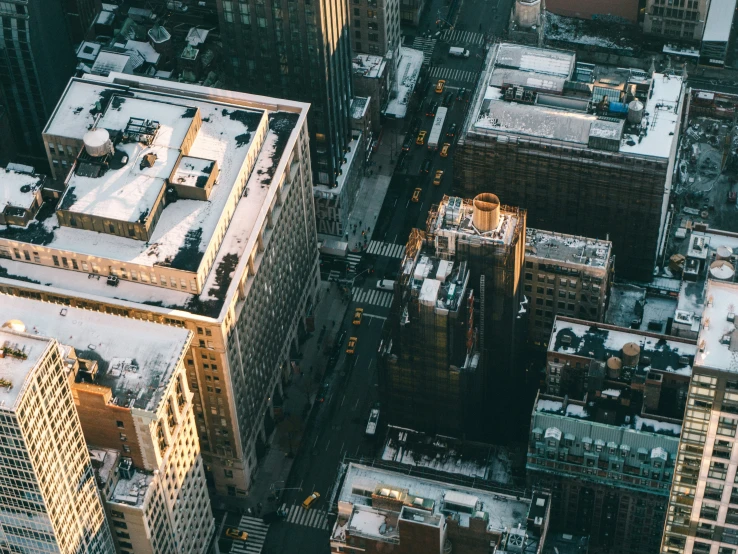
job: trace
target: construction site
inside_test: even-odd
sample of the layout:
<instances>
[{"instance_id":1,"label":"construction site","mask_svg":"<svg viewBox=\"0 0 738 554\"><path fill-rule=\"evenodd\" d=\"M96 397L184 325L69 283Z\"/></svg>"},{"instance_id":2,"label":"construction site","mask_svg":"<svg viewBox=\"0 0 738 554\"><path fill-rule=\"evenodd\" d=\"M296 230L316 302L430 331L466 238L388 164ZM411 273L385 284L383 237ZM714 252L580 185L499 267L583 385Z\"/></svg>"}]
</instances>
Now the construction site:
<instances>
[{"instance_id":1,"label":"construction site","mask_svg":"<svg viewBox=\"0 0 738 554\"><path fill-rule=\"evenodd\" d=\"M494 194L484 193L472 199L444 196L440 204L431 207L424 232L416 229L411 233L395 289L395 296L381 346L379 364L380 390L388 402L392 422L428 432L482 434L486 426L477 425L480 415L492 417L497 409L506 410L505 402L496 391L509 389L520 376L514 367L515 351L526 324L520 320L526 309L521 305L520 283L525 247L526 214L524 210L503 206Z\"/></svg>"}]
</instances>

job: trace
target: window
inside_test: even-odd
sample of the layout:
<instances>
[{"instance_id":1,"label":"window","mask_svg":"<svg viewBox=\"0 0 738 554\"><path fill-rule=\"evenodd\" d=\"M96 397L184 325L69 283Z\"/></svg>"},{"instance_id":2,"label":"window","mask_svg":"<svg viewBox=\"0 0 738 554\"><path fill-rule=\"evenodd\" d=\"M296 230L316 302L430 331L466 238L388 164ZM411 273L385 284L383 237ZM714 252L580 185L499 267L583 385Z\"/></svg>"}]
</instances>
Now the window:
<instances>
[{"instance_id":1,"label":"window","mask_svg":"<svg viewBox=\"0 0 738 554\"><path fill-rule=\"evenodd\" d=\"M124 519L124 514L121 512L115 510L111 510L110 512L112 517L115 518Z\"/></svg>"},{"instance_id":2,"label":"window","mask_svg":"<svg viewBox=\"0 0 738 554\"><path fill-rule=\"evenodd\" d=\"M716 484L708 482L706 485L704 496L712 500L721 500L722 495L724 487L724 485L720 484Z\"/></svg>"},{"instance_id":3,"label":"window","mask_svg":"<svg viewBox=\"0 0 738 554\"><path fill-rule=\"evenodd\" d=\"M117 427L122 429L123 427L124 429L124 422L119 420L116 422Z\"/></svg>"},{"instance_id":4,"label":"window","mask_svg":"<svg viewBox=\"0 0 738 554\"><path fill-rule=\"evenodd\" d=\"M724 480L727 474L728 464L719 462L712 461L710 467L708 477L720 480Z\"/></svg>"},{"instance_id":5,"label":"window","mask_svg":"<svg viewBox=\"0 0 738 554\"><path fill-rule=\"evenodd\" d=\"M118 528L127 529L127 524L124 522L115 521L114 520L113 525Z\"/></svg>"},{"instance_id":6,"label":"window","mask_svg":"<svg viewBox=\"0 0 738 554\"><path fill-rule=\"evenodd\" d=\"M233 477L233 471L228 469L224 469L224 474L226 478L232 479Z\"/></svg>"},{"instance_id":7,"label":"window","mask_svg":"<svg viewBox=\"0 0 738 554\"><path fill-rule=\"evenodd\" d=\"M726 417L720 417L718 423L717 434L722 435L734 437L736 433L736 429L738 428L738 421L732 418Z\"/></svg>"},{"instance_id":8,"label":"window","mask_svg":"<svg viewBox=\"0 0 738 554\"><path fill-rule=\"evenodd\" d=\"M702 505L700 513L700 518L707 519L713 521L717 521L719 506L706 503Z\"/></svg>"},{"instance_id":9,"label":"window","mask_svg":"<svg viewBox=\"0 0 738 554\"><path fill-rule=\"evenodd\" d=\"M53 262L56 267L60 266L59 260L58 256L54 255L52 255Z\"/></svg>"}]
</instances>

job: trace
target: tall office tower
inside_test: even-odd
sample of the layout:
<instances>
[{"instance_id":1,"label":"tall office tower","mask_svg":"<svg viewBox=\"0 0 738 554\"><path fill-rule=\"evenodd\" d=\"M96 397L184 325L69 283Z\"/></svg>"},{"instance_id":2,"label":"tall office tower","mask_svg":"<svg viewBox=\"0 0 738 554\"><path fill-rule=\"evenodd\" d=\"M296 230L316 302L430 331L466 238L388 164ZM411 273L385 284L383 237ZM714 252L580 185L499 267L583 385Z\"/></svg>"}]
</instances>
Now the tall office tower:
<instances>
[{"instance_id":1,"label":"tall office tower","mask_svg":"<svg viewBox=\"0 0 738 554\"><path fill-rule=\"evenodd\" d=\"M533 345L547 347L554 321L557 316L569 316L601 323L604 318L613 270L612 246L610 241L592 239L529 228L526 231L526 248L523 292L528 301L528 339Z\"/></svg>"},{"instance_id":2,"label":"tall office tower","mask_svg":"<svg viewBox=\"0 0 738 554\"><path fill-rule=\"evenodd\" d=\"M526 210L501 205L495 194L481 193L472 200L445 196L439 206L432 206L427 219L427 237L435 248L435 255L442 259L466 263L470 274L469 287L475 291L475 306L478 324L477 347L480 354L481 379L480 386L485 400L492 402L495 386L515 378L514 358L522 329L518 317L520 312L522 271L525 251Z\"/></svg>"},{"instance_id":3,"label":"tall office tower","mask_svg":"<svg viewBox=\"0 0 738 554\"><path fill-rule=\"evenodd\" d=\"M22 322L9 320L0 328L0 439L3 445L3 453L0 457L0 472L3 476L3 486L0 498L0 549L4 552L57 552L63 554L110 554L114 549L110 532L96 487L91 463L75 408L62 357L62 349L55 339L26 334Z\"/></svg>"},{"instance_id":4,"label":"tall office tower","mask_svg":"<svg viewBox=\"0 0 738 554\"><path fill-rule=\"evenodd\" d=\"M711 2L707 0L692 0L678 4L673 7L662 0L646 0L643 24L643 30L645 34L659 35L669 40L681 40L691 42L696 44L703 39L703 35L706 31L706 23L711 4L722 4L726 9L731 2ZM732 12L722 11L724 23L727 16L732 22Z\"/></svg>"},{"instance_id":5,"label":"tall office tower","mask_svg":"<svg viewBox=\"0 0 738 554\"><path fill-rule=\"evenodd\" d=\"M474 310L474 293L469 287L468 263L437 258L430 252L431 248L424 248L425 234L414 229L406 247L406 255L396 287L394 305L387 327L388 331L380 348L378 362L381 396L390 421L394 424L431 433L458 434L472 432L481 411L479 373L477 369L479 358L475 345Z\"/></svg>"},{"instance_id":6,"label":"tall office tower","mask_svg":"<svg viewBox=\"0 0 738 554\"><path fill-rule=\"evenodd\" d=\"M71 41L75 44L82 42L85 38L91 26L93 21L102 8L100 0L63 0L63 9L70 35Z\"/></svg>"},{"instance_id":7,"label":"tall office tower","mask_svg":"<svg viewBox=\"0 0 738 554\"><path fill-rule=\"evenodd\" d=\"M204 554L215 530L197 434L191 393L188 388L185 357L191 346L192 333L186 329L170 327L146 321L124 319L111 314L91 312L69 306L61 310L57 305L28 298L0 295L4 314L40 335L63 338L65 343L60 348L85 441L95 449L114 449L119 455L118 473L114 473L109 487L100 488L119 554L176 552L180 554Z\"/></svg>"},{"instance_id":8,"label":"tall office tower","mask_svg":"<svg viewBox=\"0 0 738 554\"><path fill-rule=\"evenodd\" d=\"M349 109L352 97L351 64L351 48L349 34L348 2L336 2L328 0L303 0L287 3L275 1L251 0L240 1L224 0L218 3L221 33L226 51L231 52L232 86L238 90L311 103L308 124L315 184L335 185L339 175L346 171L343 161L351 138Z\"/></svg>"},{"instance_id":9,"label":"tall office tower","mask_svg":"<svg viewBox=\"0 0 738 554\"><path fill-rule=\"evenodd\" d=\"M613 254L617 257L619 275L649 280L663 242L683 107L683 78L670 74L651 74L639 69L629 69L578 62L573 52L501 43L491 48L459 139L454 164L455 187L468 197L492 189L510 205L526 207L529 223L536 228L612 241Z\"/></svg>"},{"instance_id":10,"label":"tall office tower","mask_svg":"<svg viewBox=\"0 0 738 554\"><path fill-rule=\"evenodd\" d=\"M184 359L195 411L203 459L219 494L246 495L255 466L274 428L273 407L282 403L282 380L288 378L291 356L299 351L298 334L305 332L314 303L319 273L305 104L128 75L112 74L106 78L72 79L45 130L44 138L53 171L68 178L60 201L47 201L28 225L0 229L0 266L4 266L2 290L11 295L25 295L129 318L144 319L191 330L195 337ZM24 281L24 274L40 272L43 276ZM54 291L31 282L54 283Z\"/></svg>"},{"instance_id":11,"label":"tall office tower","mask_svg":"<svg viewBox=\"0 0 738 554\"><path fill-rule=\"evenodd\" d=\"M697 341L698 345L684 419L684 431L681 436L661 549L662 554L733 554L738 548L738 451L735 440L738 423L738 331L735 314L738 303L738 283L709 280L705 292L705 306L702 316L702 325Z\"/></svg>"},{"instance_id":12,"label":"tall office tower","mask_svg":"<svg viewBox=\"0 0 738 554\"><path fill-rule=\"evenodd\" d=\"M382 56L390 59L393 68L399 63L400 31L400 0L352 0L350 6L352 23L351 28L351 40L353 52ZM394 70L389 73L394 74Z\"/></svg>"},{"instance_id":13,"label":"tall office tower","mask_svg":"<svg viewBox=\"0 0 738 554\"><path fill-rule=\"evenodd\" d=\"M51 0L43 3L31 0L15 0L0 4L0 103L6 107L15 138L15 142L20 154L40 158L44 157L41 133L46 122L75 69L75 57L65 21L61 0Z\"/></svg>"}]
</instances>

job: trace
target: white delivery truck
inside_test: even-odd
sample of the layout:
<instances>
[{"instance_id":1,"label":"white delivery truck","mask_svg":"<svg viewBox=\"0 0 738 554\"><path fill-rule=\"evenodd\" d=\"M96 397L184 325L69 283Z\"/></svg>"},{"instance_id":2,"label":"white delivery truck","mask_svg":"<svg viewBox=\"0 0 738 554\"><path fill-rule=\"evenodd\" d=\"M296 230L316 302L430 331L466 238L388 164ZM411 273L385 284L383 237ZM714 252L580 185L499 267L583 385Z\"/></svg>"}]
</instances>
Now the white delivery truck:
<instances>
[{"instance_id":1,"label":"white delivery truck","mask_svg":"<svg viewBox=\"0 0 738 554\"><path fill-rule=\"evenodd\" d=\"M449 55L453 56L460 57L468 58L470 54L469 50L459 47L450 47L449 50Z\"/></svg>"},{"instance_id":2,"label":"white delivery truck","mask_svg":"<svg viewBox=\"0 0 738 554\"><path fill-rule=\"evenodd\" d=\"M443 107L437 108L436 114L427 144L430 150L435 150L438 148L442 135L443 127L448 108Z\"/></svg>"}]
</instances>

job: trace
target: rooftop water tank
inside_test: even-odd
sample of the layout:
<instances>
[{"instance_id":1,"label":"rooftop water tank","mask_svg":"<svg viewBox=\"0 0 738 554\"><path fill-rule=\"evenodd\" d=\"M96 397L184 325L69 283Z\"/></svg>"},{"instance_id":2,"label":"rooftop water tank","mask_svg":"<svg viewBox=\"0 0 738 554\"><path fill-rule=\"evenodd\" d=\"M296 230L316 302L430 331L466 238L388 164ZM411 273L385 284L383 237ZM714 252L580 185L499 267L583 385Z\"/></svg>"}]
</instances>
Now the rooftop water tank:
<instances>
[{"instance_id":1,"label":"rooftop water tank","mask_svg":"<svg viewBox=\"0 0 738 554\"><path fill-rule=\"evenodd\" d=\"M518 25L523 28L530 28L538 24L538 20L541 9L541 4L540 0L516 0L515 5L515 20Z\"/></svg>"},{"instance_id":2,"label":"rooftop water tank","mask_svg":"<svg viewBox=\"0 0 738 554\"><path fill-rule=\"evenodd\" d=\"M622 348L622 358L624 365L630 367L634 367L638 366L639 361L640 357L640 346L636 343L630 342L625 344Z\"/></svg>"},{"instance_id":3,"label":"rooftop water tank","mask_svg":"<svg viewBox=\"0 0 738 554\"><path fill-rule=\"evenodd\" d=\"M472 220L475 228L482 233L491 231L497 228L499 224L500 214L500 202L498 197L491 193L481 193L474 198L473 203L473 209Z\"/></svg>"},{"instance_id":4,"label":"rooftop water tank","mask_svg":"<svg viewBox=\"0 0 738 554\"><path fill-rule=\"evenodd\" d=\"M113 148L108 131L102 128L96 128L89 131L84 135L83 140L86 152L92 157L101 157L113 153Z\"/></svg>"},{"instance_id":5,"label":"rooftop water tank","mask_svg":"<svg viewBox=\"0 0 738 554\"><path fill-rule=\"evenodd\" d=\"M634 99L628 104L628 108L627 119L629 123L636 124L640 124L643 118L644 112L644 104L638 100Z\"/></svg>"},{"instance_id":6,"label":"rooftop water tank","mask_svg":"<svg viewBox=\"0 0 738 554\"><path fill-rule=\"evenodd\" d=\"M711 278L719 280L732 280L735 274L735 270L732 264L725 260L716 260L710 264L709 274Z\"/></svg>"},{"instance_id":7,"label":"rooftop water tank","mask_svg":"<svg viewBox=\"0 0 738 554\"><path fill-rule=\"evenodd\" d=\"M729 260L733 253L733 249L725 245L720 245L717 249L717 260Z\"/></svg>"}]
</instances>

